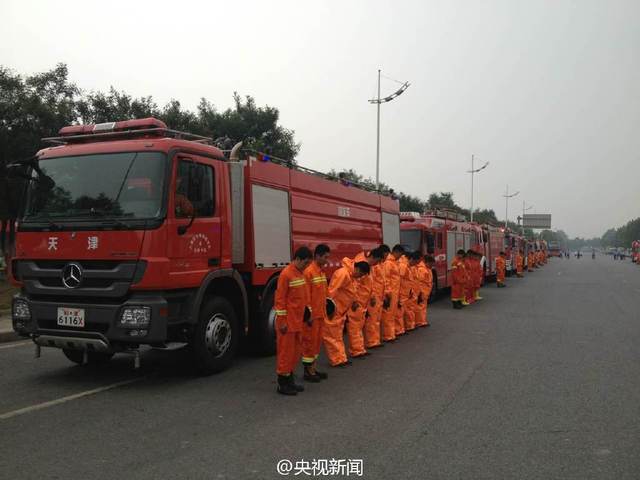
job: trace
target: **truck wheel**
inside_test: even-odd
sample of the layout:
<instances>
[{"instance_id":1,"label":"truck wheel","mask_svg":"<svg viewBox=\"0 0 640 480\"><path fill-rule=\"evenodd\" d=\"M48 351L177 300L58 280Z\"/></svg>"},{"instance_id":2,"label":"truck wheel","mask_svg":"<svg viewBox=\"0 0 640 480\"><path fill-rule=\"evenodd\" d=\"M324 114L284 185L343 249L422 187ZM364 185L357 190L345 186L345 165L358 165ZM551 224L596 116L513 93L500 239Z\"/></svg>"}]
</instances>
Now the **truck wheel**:
<instances>
[{"instance_id":1,"label":"truck wheel","mask_svg":"<svg viewBox=\"0 0 640 480\"><path fill-rule=\"evenodd\" d=\"M234 308L228 301L220 297L212 297L202 308L199 319L193 330L189 343L196 369L203 374L208 375L222 371L230 366L236 353L241 333Z\"/></svg>"},{"instance_id":2,"label":"truck wheel","mask_svg":"<svg viewBox=\"0 0 640 480\"><path fill-rule=\"evenodd\" d=\"M107 363L113 357L114 353L97 352L88 352L88 364L93 365L101 365ZM71 361L77 364L81 365L83 361L83 351L79 350L69 349L63 349L64 355Z\"/></svg>"},{"instance_id":3,"label":"truck wheel","mask_svg":"<svg viewBox=\"0 0 640 480\"><path fill-rule=\"evenodd\" d=\"M254 342L257 353L267 356L275 355L276 351L276 342L275 319L274 301L275 291L271 290L264 296L261 307L259 322L254 330L255 331Z\"/></svg>"}]
</instances>

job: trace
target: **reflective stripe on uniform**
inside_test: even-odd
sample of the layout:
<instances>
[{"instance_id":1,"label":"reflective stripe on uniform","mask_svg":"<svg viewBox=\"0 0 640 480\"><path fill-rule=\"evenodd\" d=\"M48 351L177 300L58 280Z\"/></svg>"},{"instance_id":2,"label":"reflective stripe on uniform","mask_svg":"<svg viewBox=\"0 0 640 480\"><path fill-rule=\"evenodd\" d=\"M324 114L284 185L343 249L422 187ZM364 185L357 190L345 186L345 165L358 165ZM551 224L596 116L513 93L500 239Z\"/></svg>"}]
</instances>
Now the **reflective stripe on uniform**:
<instances>
[{"instance_id":1,"label":"reflective stripe on uniform","mask_svg":"<svg viewBox=\"0 0 640 480\"><path fill-rule=\"evenodd\" d=\"M312 283L326 283L327 281L325 276L319 276L317 277L313 277L312 279Z\"/></svg>"},{"instance_id":2,"label":"reflective stripe on uniform","mask_svg":"<svg viewBox=\"0 0 640 480\"><path fill-rule=\"evenodd\" d=\"M287 310L275 310L275 314L278 315L287 315Z\"/></svg>"},{"instance_id":3,"label":"reflective stripe on uniform","mask_svg":"<svg viewBox=\"0 0 640 480\"><path fill-rule=\"evenodd\" d=\"M289 282L289 286L292 287L296 287L301 286L306 284L306 281L303 279L297 279Z\"/></svg>"}]
</instances>

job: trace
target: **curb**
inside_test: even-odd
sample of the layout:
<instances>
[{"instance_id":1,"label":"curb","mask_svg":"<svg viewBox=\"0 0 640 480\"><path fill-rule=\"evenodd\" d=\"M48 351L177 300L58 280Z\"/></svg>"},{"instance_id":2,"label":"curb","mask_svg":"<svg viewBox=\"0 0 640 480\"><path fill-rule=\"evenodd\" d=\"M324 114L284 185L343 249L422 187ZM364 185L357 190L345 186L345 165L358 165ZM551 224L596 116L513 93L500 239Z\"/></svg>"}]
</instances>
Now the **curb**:
<instances>
[{"instance_id":1,"label":"curb","mask_svg":"<svg viewBox=\"0 0 640 480\"><path fill-rule=\"evenodd\" d=\"M22 338L18 334L11 330L6 330L8 331L0 331L0 343L6 343L16 341L21 339Z\"/></svg>"}]
</instances>

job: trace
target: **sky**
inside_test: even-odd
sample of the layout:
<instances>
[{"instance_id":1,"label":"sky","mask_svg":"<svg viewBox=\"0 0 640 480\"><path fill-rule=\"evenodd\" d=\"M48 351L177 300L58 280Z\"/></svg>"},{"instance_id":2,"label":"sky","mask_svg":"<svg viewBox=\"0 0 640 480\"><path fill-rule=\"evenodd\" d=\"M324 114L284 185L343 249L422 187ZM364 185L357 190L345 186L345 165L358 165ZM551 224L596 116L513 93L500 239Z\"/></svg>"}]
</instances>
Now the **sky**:
<instances>
[{"instance_id":1,"label":"sky","mask_svg":"<svg viewBox=\"0 0 640 480\"><path fill-rule=\"evenodd\" d=\"M551 213L553 229L563 229L571 236L595 237L640 215L640 0L607 0L345 1L256 1L106 2L0 0L0 63L24 75L44 71L61 62L68 64L71 80L87 91L115 88L136 96L152 95L159 105L175 98L192 110L204 96L222 110L232 105L233 92L253 96L258 104L279 107L282 125L293 130L302 147L298 159L301 165L318 170L349 168L375 178L376 144L376 107L367 101L376 95L377 69L382 69L382 96L392 93L406 80L411 84L406 92L381 108L380 179L398 190L426 199L431 192L451 191L457 203L468 208L471 200L470 158L474 155L478 166L488 161L490 165L475 177L474 208L493 208L501 220L505 215L505 190L521 192L509 202L509 218L515 221L524 200L532 213Z\"/></svg>"}]
</instances>

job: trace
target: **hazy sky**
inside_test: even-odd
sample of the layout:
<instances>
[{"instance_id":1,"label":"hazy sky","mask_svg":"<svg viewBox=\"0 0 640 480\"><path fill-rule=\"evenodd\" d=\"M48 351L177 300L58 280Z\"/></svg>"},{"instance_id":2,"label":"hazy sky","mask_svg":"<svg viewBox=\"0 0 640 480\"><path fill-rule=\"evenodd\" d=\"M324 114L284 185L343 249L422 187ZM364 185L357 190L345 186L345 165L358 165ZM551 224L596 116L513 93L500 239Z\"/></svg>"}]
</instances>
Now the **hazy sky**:
<instances>
[{"instance_id":1,"label":"hazy sky","mask_svg":"<svg viewBox=\"0 0 640 480\"><path fill-rule=\"evenodd\" d=\"M405 1L299 1L119 2L43 2L0 0L0 63L26 74L50 69L58 62L68 63L71 79L86 90L106 90L112 86L136 96L152 95L160 105L173 97L192 109L204 95L221 110L231 105L233 91L254 96L259 104L279 107L283 126L294 129L303 147L298 158L302 165L322 171L347 166L369 176L375 176L375 107L366 101L375 94L377 68L390 78L412 82L407 92L382 108L381 179L395 188L425 198L433 191L452 191L458 204L470 206L470 160L473 153L479 162L490 161L489 167L477 177L476 207L495 209L500 219L505 216L504 187L522 192L510 204L510 217L513 221L524 200L535 206L529 213L553 213L553 228L563 228L570 236L600 236L609 226L619 226L640 215L640 1L605 0ZM399 85L383 78L383 95L393 92Z\"/></svg>"}]
</instances>

